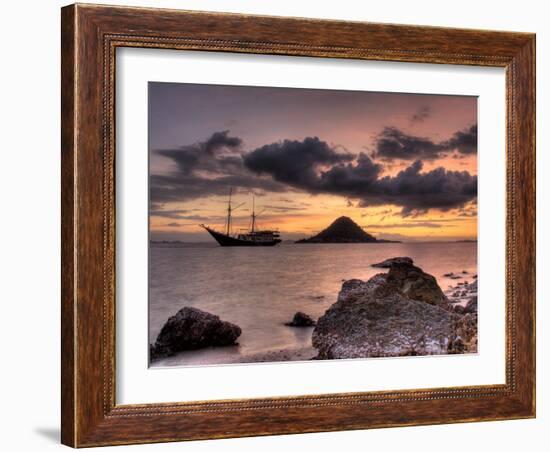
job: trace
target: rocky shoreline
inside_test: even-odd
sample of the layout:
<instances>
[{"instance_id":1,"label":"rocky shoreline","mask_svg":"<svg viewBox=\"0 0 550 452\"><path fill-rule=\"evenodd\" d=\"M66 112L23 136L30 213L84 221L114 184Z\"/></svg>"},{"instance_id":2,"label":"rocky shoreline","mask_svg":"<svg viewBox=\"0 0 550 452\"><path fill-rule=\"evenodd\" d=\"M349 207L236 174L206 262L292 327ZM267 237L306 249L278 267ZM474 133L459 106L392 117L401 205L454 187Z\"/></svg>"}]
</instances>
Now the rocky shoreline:
<instances>
[{"instance_id":1,"label":"rocky shoreline","mask_svg":"<svg viewBox=\"0 0 550 452\"><path fill-rule=\"evenodd\" d=\"M349 280L344 282L337 301L318 320L312 335L312 344L319 352L318 359L339 359L473 353L477 352L477 295L474 312L474 304L470 304L470 310L466 313L462 305L462 298L458 301L447 296L440 288L435 277L414 266L412 259L403 256L372 265L379 268L389 268L388 273L378 273L367 281Z\"/></svg>"},{"instance_id":2,"label":"rocky shoreline","mask_svg":"<svg viewBox=\"0 0 550 452\"><path fill-rule=\"evenodd\" d=\"M387 273L378 273L366 281L354 279L344 281L335 303L317 320L302 312L297 312L285 326L312 329L311 347L277 350L246 356L235 355L223 363L254 362L270 362L318 359L339 359L477 353L477 275L446 273L444 277L461 281L443 291L434 277L415 265L411 257L396 257L371 265L377 268L387 269ZM160 332L155 343L150 345L150 362L192 350L233 345L238 345L236 341L241 334L241 328L214 315L195 308L184 307L174 316L170 317Z\"/></svg>"}]
</instances>

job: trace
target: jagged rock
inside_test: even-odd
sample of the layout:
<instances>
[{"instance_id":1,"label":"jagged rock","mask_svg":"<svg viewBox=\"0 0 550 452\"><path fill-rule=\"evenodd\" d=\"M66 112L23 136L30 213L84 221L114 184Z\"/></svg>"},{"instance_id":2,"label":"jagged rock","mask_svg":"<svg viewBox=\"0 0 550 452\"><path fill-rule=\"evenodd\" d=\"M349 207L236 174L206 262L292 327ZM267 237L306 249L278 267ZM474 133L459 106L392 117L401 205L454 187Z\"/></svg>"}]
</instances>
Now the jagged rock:
<instances>
[{"instance_id":1,"label":"jagged rock","mask_svg":"<svg viewBox=\"0 0 550 452\"><path fill-rule=\"evenodd\" d=\"M184 307L173 316L169 318L162 328L158 336L154 345L150 349L150 354L151 360L164 356L168 356L183 350L190 350L213 346L222 346L235 344L236 339L241 335L241 328L229 322L220 320L219 316L191 307Z\"/></svg>"},{"instance_id":2,"label":"jagged rock","mask_svg":"<svg viewBox=\"0 0 550 452\"><path fill-rule=\"evenodd\" d=\"M312 344L319 351L318 359L326 359L442 354L448 353L451 339L455 336L452 331L454 314L439 307L431 305L425 302L411 299L398 289L396 285L390 284L378 275L361 286L357 282L353 284L353 290L348 289L346 294L340 294L338 302L332 305L318 321L312 336ZM361 287L365 290L360 292Z\"/></svg>"},{"instance_id":3,"label":"jagged rock","mask_svg":"<svg viewBox=\"0 0 550 452\"><path fill-rule=\"evenodd\" d=\"M394 258L390 258L378 263L372 264L371 267L380 268L389 268L393 265L405 264L406 265L413 265L413 259L409 257L396 257Z\"/></svg>"},{"instance_id":4,"label":"jagged rock","mask_svg":"<svg viewBox=\"0 0 550 452\"><path fill-rule=\"evenodd\" d=\"M314 326L316 323L310 316L302 312L296 312L291 322L285 323L285 325L295 327L305 327Z\"/></svg>"},{"instance_id":5,"label":"jagged rock","mask_svg":"<svg viewBox=\"0 0 550 452\"><path fill-rule=\"evenodd\" d=\"M353 296L358 295L364 294L373 290L386 282L387 275L382 273L374 276L367 281L366 282L358 279L353 279L345 281L342 285L341 290L338 295L337 301L341 301L345 302L346 300L353 299Z\"/></svg>"},{"instance_id":6,"label":"jagged rock","mask_svg":"<svg viewBox=\"0 0 550 452\"><path fill-rule=\"evenodd\" d=\"M434 277L424 272L410 262L393 261L388 274L380 273L365 281L355 279L344 282L337 301L318 320L312 335L312 344L318 351L317 359L328 359L460 353L477 352L477 313L466 312L466 308L459 305L452 305L441 290ZM474 309L473 297L469 303L469 309Z\"/></svg>"},{"instance_id":7,"label":"jagged rock","mask_svg":"<svg viewBox=\"0 0 550 452\"><path fill-rule=\"evenodd\" d=\"M426 273L421 269L413 265L405 264L393 264L387 275L387 283L395 285L407 296L412 299L425 302L434 305L448 307L449 301L439 286L435 277Z\"/></svg>"},{"instance_id":8,"label":"jagged rock","mask_svg":"<svg viewBox=\"0 0 550 452\"><path fill-rule=\"evenodd\" d=\"M392 265L388 274L378 274L366 281L355 279L344 282L336 303L332 305L318 321L312 335L312 344L319 351L318 359L327 359L438 354L457 353L460 345L457 339L458 335L454 330L460 316L452 312L451 305L439 287L435 278L409 263Z\"/></svg>"}]
</instances>

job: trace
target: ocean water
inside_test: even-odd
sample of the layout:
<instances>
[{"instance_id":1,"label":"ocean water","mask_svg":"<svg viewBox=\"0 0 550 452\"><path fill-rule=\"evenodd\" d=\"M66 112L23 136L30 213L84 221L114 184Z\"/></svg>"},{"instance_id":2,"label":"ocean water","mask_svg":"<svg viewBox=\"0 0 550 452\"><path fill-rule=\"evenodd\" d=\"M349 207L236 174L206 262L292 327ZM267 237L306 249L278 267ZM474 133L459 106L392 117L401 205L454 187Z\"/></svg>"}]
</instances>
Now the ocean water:
<instances>
[{"instance_id":1,"label":"ocean water","mask_svg":"<svg viewBox=\"0 0 550 452\"><path fill-rule=\"evenodd\" d=\"M296 350L311 346L311 328L293 328L285 326L285 322L290 321L296 311L302 311L317 319L335 302L343 281L354 278L366 280L375 274L388 270L372 268L371 264L396 256L408 256L414 259L415 264L436 277L443 291L456 282L442 276L449 272L469 272L462 280L472 280L471 276L477 273L477 243L431 242L427 243L350 244L284 244L274 247L221 247L216 244L188 244L178 247L151 247L150 252L149 285L149 342L153 344L166 319L185 306L195 307L217 315L222 319L239 325L243 330L238 346L212 348L182 353L162 362L162 365L192 365L247 361L247 357L279 350Z\"/></svg>"}]
</instances>

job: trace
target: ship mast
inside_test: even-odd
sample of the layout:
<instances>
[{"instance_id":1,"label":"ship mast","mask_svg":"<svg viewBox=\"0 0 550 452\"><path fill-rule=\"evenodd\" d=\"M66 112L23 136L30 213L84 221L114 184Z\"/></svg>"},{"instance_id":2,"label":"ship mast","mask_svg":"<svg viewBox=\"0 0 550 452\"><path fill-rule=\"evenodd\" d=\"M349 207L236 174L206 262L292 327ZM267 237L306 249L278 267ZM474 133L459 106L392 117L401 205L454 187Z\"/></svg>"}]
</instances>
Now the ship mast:
<instances>
[{"instance_id":1,"label":"ship mast","mask_svg":"<svg viewBox=\"0 0 550 452\"><path fill-rule=\"evenodd\" d=\"M253 203L252 216L251 233L254 233L255 231L255 222L256 218L255 211L255 204L254 195L253 198Z\"/></svg>"},{"instance_id":2,"label":"ship mast","mask_svg":"<svg viewBox=\"0 0 550 452\"><path fill-rule=\"evenodd\" d=\"M227 224L226 231L226 235L230 236L231 224L231 210L232 212L231 206L231 202L232 188L230 188L229 194L228 209Z\"/></svg>"}]
</instances>

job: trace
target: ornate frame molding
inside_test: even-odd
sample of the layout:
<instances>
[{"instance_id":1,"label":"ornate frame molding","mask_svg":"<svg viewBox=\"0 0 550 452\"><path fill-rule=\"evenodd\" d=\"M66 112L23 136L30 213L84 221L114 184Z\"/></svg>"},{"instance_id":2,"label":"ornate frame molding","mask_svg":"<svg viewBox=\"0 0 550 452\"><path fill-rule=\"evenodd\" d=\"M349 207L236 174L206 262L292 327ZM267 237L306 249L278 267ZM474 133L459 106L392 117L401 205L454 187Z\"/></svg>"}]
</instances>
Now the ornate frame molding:
<instances>
[{"instance_id":1,"label":"ornate frame molding","mask_svg":"<svg viewBox=\"0 0 550 452\"><path fill-rule=\"evenodd\" d=\"M535 411L535 63L535 36L530 34L344 22L84 5L77 4L62 8L62 442L73 447L352 429L534 417ZM507 139L506 298L506 384L500 385L218 401L139 405L116 405L115 398L115 95L116 48L136 47L287 55L505 67L506 73Z\"/></svg>"}]
</instances>

